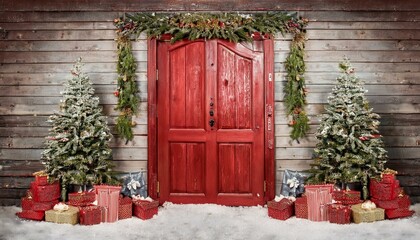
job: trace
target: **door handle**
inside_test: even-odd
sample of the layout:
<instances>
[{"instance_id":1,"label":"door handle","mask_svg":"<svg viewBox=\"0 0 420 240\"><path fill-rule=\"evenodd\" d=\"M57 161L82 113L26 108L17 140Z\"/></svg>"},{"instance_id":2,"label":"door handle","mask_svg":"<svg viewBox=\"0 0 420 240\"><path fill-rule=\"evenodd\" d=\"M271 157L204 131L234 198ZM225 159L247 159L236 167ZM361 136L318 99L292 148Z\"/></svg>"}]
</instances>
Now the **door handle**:
<instances>
[{"instance_id":1,"label":"door handle","mask_svg":"<svg viewBox=\"0 0 420 240\"><path fill-rule=\"evenodd\" d=\"M214 116L214 111L212 110L210 110L209 113L210 116Z\"/></svg>"},{"instance_id":2,"label":"door handle","mask_svg":"<svg viewBox=\"0 0 420 240\"><path fill-rule=\"evenodd\" d=\"M210 119L209 122L210 127L213 127L215 124L215 120L214 119Z\"/></svg>"}]
</instances>

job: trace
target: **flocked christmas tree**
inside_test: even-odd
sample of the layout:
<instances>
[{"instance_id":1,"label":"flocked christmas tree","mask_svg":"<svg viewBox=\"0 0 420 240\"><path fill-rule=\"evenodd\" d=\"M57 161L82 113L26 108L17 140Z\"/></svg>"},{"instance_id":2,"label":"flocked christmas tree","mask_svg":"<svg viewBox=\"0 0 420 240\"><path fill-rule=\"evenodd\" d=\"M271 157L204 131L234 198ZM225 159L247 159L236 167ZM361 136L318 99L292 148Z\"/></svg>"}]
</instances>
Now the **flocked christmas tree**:
<instances>
[{"instance_id":1,"label":"flocked christmas tree","mask_svg":"<svg viewBox=\"0 0 420 240\"><path fill-rule=\"evenodd\" d=\"M379 121L379 115L374 113L365 96L366 91L360 79L354 75L354 69L347 59L338 65L342 73L337 79L338 83L334 87L328 98L328 105L325 107L326 113L322 115L320 126L317 130L316 137L319 141L316 146L315 151L316 159L311 169L312 175L309 179L309 182L320 183L318 182L336 183L340 183L344 184L357 182L362 183L364 199L368 196L367 185L369 177L377 177L383 171L384 165L388 157L381 136L378 131Z\"/></svg>"},{"instance_id":2,"label":"flocked christmas tree","mask_svg":"<svg viewBox=\"0 0 420 240\"><path fill-rule=\"evenodd\" d=\"M42 154L43 163L45 164L48 175L61 180L62 196L62 201L66 199L67 188L70 184L83 185L106 182L111 180L111 170L112 166L111 162L112 152L109 146L109 143L112 136L107 125L106 117L102 115L102 109L99 105L99 98L94 96L94 90L88 76L82 72L82 68L81 59L79 58L72 71L72 79L65 83L65 88L62 93L63 97L60 103L60 111L55 113L49 117L48 122L53 124L46 142L46 149Z\"/></svg>"}]
</instances>

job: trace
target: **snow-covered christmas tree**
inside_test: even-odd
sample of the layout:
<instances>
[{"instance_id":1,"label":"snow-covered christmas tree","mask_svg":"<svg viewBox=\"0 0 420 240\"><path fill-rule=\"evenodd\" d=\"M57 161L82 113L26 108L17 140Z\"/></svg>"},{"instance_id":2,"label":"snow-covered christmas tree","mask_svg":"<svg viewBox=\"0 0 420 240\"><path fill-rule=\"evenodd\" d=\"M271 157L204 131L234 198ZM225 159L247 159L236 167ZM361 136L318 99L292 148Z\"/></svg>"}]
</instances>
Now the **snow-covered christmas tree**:
<instances>
[{"instance_id":1,"label":"snow-covered christmas tree","mask_svg":"<svg viewBox=\"0 0 420 240\"><path fill-rule=\"evenodd\" d=\"M72 75L72 79L65 83L65 90L61 93L63 97L60 104L60 111L55 113L49 117L48 122L53 124L46 142L46 149L42 154L42 158L48 175L61 181L62 195L62 201L66 199L67 188L70 184L83 185L106 182L111 180L111 175L112 163L111 165L112 152L109 145L112 136L108 127L106 118L102 113L102 109L99 105L99 98L94 96L94 90L88 76L82 72L82 68L81 59L79 58L71 71Z\"/></svg>"},{"instance_id":2,"label":"snow-covered christmas tree","mask_svg":"<svg viewBox=\"0 0 420 240\"><path fill-rule=\"evenodd\" d=\"M315 151L316 158L311 170L312 174L308 182L349 183L361 182L363 186L363 196L365 199L368 195L367 186L369 177L378 177L383 170L387 157L387 152L384 148L382 137L379 133L378 128L380 123L378 114L374 113L365 96L365 91L364 84L354 73L354 69L347 59L338 65L342 73L337 79L338 83L333 87L332 92L328 98L328 105L325 107L326 113L322 115L320 126L317 130L316 137L319 141L316 146Z\"/></svg>"}]
</instances>

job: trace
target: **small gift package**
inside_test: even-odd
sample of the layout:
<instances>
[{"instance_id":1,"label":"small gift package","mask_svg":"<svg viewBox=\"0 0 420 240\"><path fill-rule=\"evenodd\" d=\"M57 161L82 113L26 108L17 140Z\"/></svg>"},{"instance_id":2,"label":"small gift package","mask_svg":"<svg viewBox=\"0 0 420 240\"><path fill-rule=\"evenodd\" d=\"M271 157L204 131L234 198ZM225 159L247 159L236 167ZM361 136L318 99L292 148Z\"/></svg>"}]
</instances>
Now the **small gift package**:
<instances>
[{"instance_id":1,"label":"small gift package","mask_svg":"<svg viewBox=\"0 0 420 240\"><path fill-rule=\"evenodd\" d=\"M268 209L268 216L275 219L281 220L285 220L293 216L294 210L294 203L292 199L289 199L281 196L280 198L276 197L276 199L272 201L268 201L267 203Z\"/></svg>"},{"instance_id":2,"label":"small gift package","mask_svg":"<svg viewBox=\"0 0 420 240\"><path fill-rule=\"evenodd\" d=\"M389 219L401 218L410 217L414 214L414 211L410 210L407 208L398 208L396 209L391 209L385 210L386 217Z\"/></svg>"},{"instance_id":3,"label":"small gift package","mask_svg":"<svg viewBox=\"0 0 420 240\"><path fill-rule=\"evenodd\" d=\"M95 185L94 188L97 195L97 199L98 205L106 208L106 221L109 222L114 222L118 220L118 219L119 197L121 188L120 186L100 185Z\"/></svg>"},{"instance_id":4,"label":"small gift package","mask_svg":"<svg viewBox=\"0 0 420 240\"><path fill-rule=\"evenodd\" d=\"M52 210L49 210L45 212L45 221L50 222L59 223L70 224L74 225L78 223L79 217L79 208L77 207L67 205L63 203L58 203L60 204L56 204Z\"/></svg>"},{"instance_id":5,"label":"small gift package","mask_svg":"<svg viewBox=\"0 0 420 240\"><path fill-rule=\"evenodd\" d=\"M342 204L347 205L351 205L358 204L363 202L361 199L361 193L360 191L346 190L334 190L332 194L334 200Z\"/></svg>"},{"instance_id":6,"label":"small gift package","mask_svg":"<svg viewBox=\"0 0 420 240\"><path fill-rule=\"evenodd\" d=\"M56 200L60 198L60 185L58 181L55 182L50 184L44 185L38 185L35 181L31 183L31 189L30 189L32 194L33 200L37 202L50 202Z\"/></svg>"},{"instance_id":7,"label":"small gift package","mask_svg":"<svg viewBox=\"0 0 420 240\"><path fill-rule=\"evenodd\" d=\"M102 210L100 206L96 206L92 205L93 206L87 206L79 207L79 212L80 218L79 216L80 224L83 225L91 225L100 224L102 221Z\"/></svg>"},{"instance_id":8,"label":"small gift package","mask_svg":"<svg viewBox=\"0 0 420 240\"><path fill-rule=\"evenodd\" d=\"M158 210L159 202L151 199L149 197L144 200L141 200L144 198L138 199L133 199L133 215L143 220L151 219L153 216L158 214Z\"/></svg>"},{"instance_id":9,"label":"small gift package","mask_svg":"<svg viewBox=\"0 0 420 240\"><path fill-rule=\"evenodd\" d=\"M57 204L59 202L58 199L52 201L46 202L35 202L31 196L28 196L21 199L22 210L27 210L42 211L46 211L52 209L56 203Z\"/></svg>"},{"instance_id":10,"label":"small gift package","mask_svg":"<svg viewBox=\"0 0 420 240\"><path fill-rule=\"evenodd\" d=\"M333 184L323 184L319 185L305 185L305 195L307 196L308 210L308 219L312 221L328 221L328 204L332 204L332 193L334 186Z\"/></svg>"},{"instance_id":11,"label":"small gift package","mask_svg":"<svg viewBox=\"0 0 420 240\"><path fill-rule=\"evenodd\" d=\"M375 203L374 203L370 201L366 201L366 202L359 204L353 205L351 206L352 214L352 218L355 223L368 222L372 222L376 221L383 220L385 215L384 209L378 208L376 207Z\"/></svg>"},{"instance_id":12,"label":"small gift package","mask_svg":"<svg viewBox=\"0 0 420 240\"><path fill-rule=\"evenodd\" d=\"M125 196L133 197L134 196L147 198L147 179L146 175L144 171L140 171L138 172L132 172L128 173L120 174L119 178L122 183L121 193Z\"/></svg>"},{"instance_id":13,"label":"small gift package","mask_svg":"<svg viewBox=\"0 0 420 240\"><path fill-rule=\"evenodd\" d=\"M384 173L380 176L382 176L380 180L376 179L370 179L369 189L371 197L377 200L391 200L396 199L399 194L401 191L400 187L399 182L395 177L395 171L388 169L384 171Z\"/></svg>"},{"instance_id":14,"label":"small gift package","mask_svg":"<svg viewBox=\"0 0 420 240\"><path fill-rule=\"evenodd\" d=\"M281 195L286 196L286 197L291 196L296 197L301 195L304 191L304 183L307 177L308 177L308 173L296 171L289 170L285 169L283 177Z\"/></svg>"},{"instance_id":15,"label":"small gift package","mask_svg":"<svg viewBox=\"0 0 420 240\"><path fill-rule=\"evenodd\" d=\"M68 196L68 204L74 206L86 206L91 204L95 201L96 197L96 195L94 191L82 191L84 192L69 193Z\"/></svg>"},{"instance_id":16,"label":"small gift package","mask_svg":"<svg viewBox=\"0 0 420 240\"><path fill-rule=\"evenodd\" d=\"M305 196L300 197L296 198L295 204L295 214L296 218L301 218L308 219L308 210L307 197Z\"/></svg>"},{"instance_id":17,"label":"small gift package","mask_svg":"<svg viewBox=\"0 0 420 240\"><path fill-rule=\"evenodd\" d=\"M350 206L339 204L330 204L328 207L328 218L330 223L345 224L350 224L351 216L351 210Z\"/></svg>"},{"instance_id":18,"label":"small gift package","mask_svg":"<svg viewBox=\"0 0 420 240\"><path fill-rule=\"evenodd\" d=\"M16 214L19 218L31 220L42 221L44 218L45 212L43 211L25 210L21 211L23 212L17 212Z\"/></svg>"},{"instance_id":19,"label":"small gift package","mask_svg":"<svg viewBox=\"0 0 420 240\"><path fill-rule=\"evenodd\" d=\"M131 218L133 214L133 206L132 199L129 197L123 197L125 198L120 197L119 201L118 218L119 220L129 218Z\"/></svg>"}]
</instances>

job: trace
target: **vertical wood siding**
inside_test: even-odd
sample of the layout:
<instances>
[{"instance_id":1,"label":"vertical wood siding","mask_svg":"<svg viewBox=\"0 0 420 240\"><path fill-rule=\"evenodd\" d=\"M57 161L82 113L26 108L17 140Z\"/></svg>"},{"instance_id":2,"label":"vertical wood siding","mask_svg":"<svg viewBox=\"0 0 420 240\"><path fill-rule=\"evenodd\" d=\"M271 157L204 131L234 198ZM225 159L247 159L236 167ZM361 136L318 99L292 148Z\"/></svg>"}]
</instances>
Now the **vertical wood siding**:
<instances>
[{"instance_id":1,"label":"vertical wood siding","mask_svg":"<svg viewBox=\"0 0 420 240\"><path fill-rule=\"evenodd\" d=\"M89 75L112 128L118 113L114 109L117 99L113 96L116 86L116 70L115 33L112 21L126 11L163 10L182 11L204 10L262 10L269 9L298 11L302 16L309 18L307 50L307 70L306 79L309 92L307 111L311 120L310 136L299 143L289 141L288 121L284 114L283 91L285 80L285 70L283 64L287 56L291 37L277 36L275 41L276 157L277 193L279 190L283 169L303 170L308 168L316 142L313 134L318 126L318 116L323 110L323 106L338 74L338 63L345 56L349 57L356 68L356 74L366 81L367 96L374 110L382 116L380 131L384 138L391 159L388 166L400 171L399 178L406 191L416 203L420 201L420 136L420 24L420 3L416 1L365 1L361 4L356 1L289 1L242 1L236 2L204 1L177 3L170 1L121 1L117 3L109 0L84 1L80 0L66 2L46 0L35 3L24 1L0 1L0 205L17 204L19 198L25 194L31 180L31 173L42 168L40 160L44 139L50 126L46 122L47 117L57 110L63 83L71 77L70 70L75 60L80 56L85 64L84 71ZM142 104L136 122L134 141L127 144L115 138L112 143L114 160L118 170L133 171L147 168L147 78L147 41L144 36L132 45L138 62L137 79L141 93Z\"/></svg>"}]
</instances>

